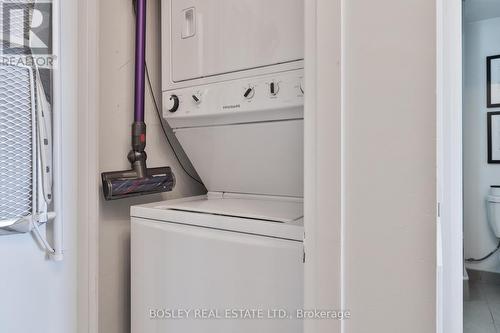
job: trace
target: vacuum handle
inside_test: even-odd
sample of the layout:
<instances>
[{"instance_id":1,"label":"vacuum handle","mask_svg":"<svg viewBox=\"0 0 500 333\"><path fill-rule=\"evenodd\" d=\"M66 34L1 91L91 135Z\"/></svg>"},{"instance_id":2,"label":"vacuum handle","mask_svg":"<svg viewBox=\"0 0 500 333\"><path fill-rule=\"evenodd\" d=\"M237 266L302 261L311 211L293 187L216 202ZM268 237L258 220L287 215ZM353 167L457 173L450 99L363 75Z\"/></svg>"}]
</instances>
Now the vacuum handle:
<instances>
[{"instance_id":1,"label":"vacuum handle","mask_svg":"<svg viewBox=\"0 0 500 333\"><path fill-rule=\"evenodd\" d=\"M134 121L138 123L144 123L144 118L145 80L145 64L146 30L146 0L136 0L136 27L135 50L135 87L134 96L135 100L134 105Z\"/></svg>"}]
</instances>

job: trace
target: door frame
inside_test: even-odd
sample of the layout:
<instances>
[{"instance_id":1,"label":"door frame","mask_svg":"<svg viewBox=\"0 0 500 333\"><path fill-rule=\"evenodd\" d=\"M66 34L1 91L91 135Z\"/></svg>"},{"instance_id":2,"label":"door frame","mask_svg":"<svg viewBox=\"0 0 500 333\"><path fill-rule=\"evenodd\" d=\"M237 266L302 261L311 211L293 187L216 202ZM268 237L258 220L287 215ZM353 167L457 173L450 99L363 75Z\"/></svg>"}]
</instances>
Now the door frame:
<instances>
[{"instance_id":1,"label":"door frame","mask_svg":"<svg viewBox=\"0 0 500 333\"><path fill-rule=\"evenodd\" d=\"M437 302L437 325L436 332L441 333L463 333L463 236L462 223L463 219L462 178L463 173L462 166L462 0L437 0L437 23L436 27L437 35L437 132L437 193L439 214L437 223L438 235L437 243L438 257L436 298Z\"/></svg>"},{"instance_id":2,"label":"door frame","mask_svg":"<svg viewBox=\"0 0 500 333\"><path fill-rule=\"evenodd\" d=\"M79 167L78 182L78 318L78 333L98 333L99 320L98 284L99 262L99 197L100 193L99 182L99 83L99 0L78 0L78 107L78 163Z\"/></svg>"},{"instance_id":3,"label":"door frame","mask_svg":"<svg viewBox=\"0 0 500 333\"><path fill-rule=\"evenodd\" d=\"M305 309L342 309L345 304L342 291L343 237L342 192L344 191L342 179L342 142L342 77L342 5L345 0L305 0L305 78L304 145L305 151L304 196L305 246L304 305ZM341 333L343 321L335 320L305 320L304 325L304 333Z\"/></svg>"}]
</instances>

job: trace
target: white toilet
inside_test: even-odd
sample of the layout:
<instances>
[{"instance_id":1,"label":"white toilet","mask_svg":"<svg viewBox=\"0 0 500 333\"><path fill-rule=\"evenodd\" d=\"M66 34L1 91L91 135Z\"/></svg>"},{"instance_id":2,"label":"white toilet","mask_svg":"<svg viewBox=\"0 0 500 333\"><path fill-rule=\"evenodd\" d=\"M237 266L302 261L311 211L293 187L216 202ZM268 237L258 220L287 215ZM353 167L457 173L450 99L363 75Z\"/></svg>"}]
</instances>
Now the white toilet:
<instances>
[{"instance_id":1,"label":"white toilet","mask_svg":"<svg viewBox=\"0 0 500 333\"><path fill-rule=\"evenodd\" d=\"M500 185L492 185L490 188L490 192L487 198L487 202L488 218L490 224L497 238L500 238Z\"/></svg>"}]
</instances>

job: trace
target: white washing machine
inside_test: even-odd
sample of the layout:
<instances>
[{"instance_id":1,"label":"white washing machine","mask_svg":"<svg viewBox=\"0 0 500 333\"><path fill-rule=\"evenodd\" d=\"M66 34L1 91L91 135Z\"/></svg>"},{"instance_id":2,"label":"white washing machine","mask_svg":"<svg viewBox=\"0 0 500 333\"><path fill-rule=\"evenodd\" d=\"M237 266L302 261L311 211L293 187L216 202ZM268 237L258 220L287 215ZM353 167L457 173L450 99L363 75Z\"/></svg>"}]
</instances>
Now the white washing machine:
<instances>
[{"instance_id":1,"label":"white washing machine","mask_svg":"<svg viewBox=\"0 0 500 333\"><path fill-rule=\"evenodd\" d=\"M161 202L132 208L132 277L132 333L153 333L168 332L187 333L198 332L223 333L230 332L253 333L257 332L268 333L302 333L302 323L296 316L296 310L303 308L303 248L302 201L297 199L214 193L205 196Z\"/></svg>"},{"instance_id":2,"label":"white washing machine","mask_svg":"<svg viewBox=\"0 0 500 333\"><path fill-rule=\"evenodd\" d=\"M303 107L304 103L303 70L303 0L217 0L215 5L203 0L163 0L162 5L162 41L163 115L208 190L207 195L132 207L132 277L132 333L256 333L302 333L302 321L296 318L296 311L303 307Z\"/></svg>"}]
</instances>

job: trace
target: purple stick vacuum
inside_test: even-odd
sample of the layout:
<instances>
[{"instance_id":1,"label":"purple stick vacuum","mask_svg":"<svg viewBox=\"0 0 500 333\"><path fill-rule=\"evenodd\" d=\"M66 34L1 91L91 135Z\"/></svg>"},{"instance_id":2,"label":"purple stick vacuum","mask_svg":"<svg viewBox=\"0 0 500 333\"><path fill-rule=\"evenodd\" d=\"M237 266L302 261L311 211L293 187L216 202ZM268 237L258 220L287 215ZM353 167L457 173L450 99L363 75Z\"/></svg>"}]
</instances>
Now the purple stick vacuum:
<instances>
[{"instance_id":1,"label":"purple stick vacuum","mask_svg":"<svg viewBox=\"0 0 500 333\"><path fill-rule=\"evenodd\" d=\"M101 174L104 196L106 200L111 200L149 194L171 191L175 185L175 178L170 167L147 168L146 162L147 156L145 151L146 141L146 125L144 121L145 77L145 55L146 33L146 0L136 0L136 26L135 59L134 121L132 125L132 149L127 156L132 166L131 170L107 172Z\"/></svg>"}]
</instances>

